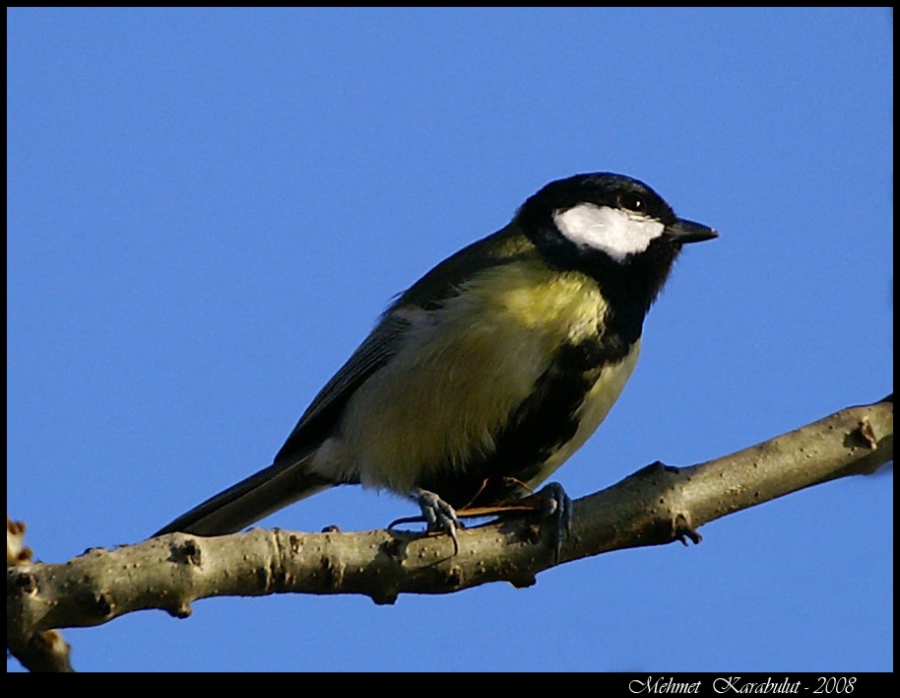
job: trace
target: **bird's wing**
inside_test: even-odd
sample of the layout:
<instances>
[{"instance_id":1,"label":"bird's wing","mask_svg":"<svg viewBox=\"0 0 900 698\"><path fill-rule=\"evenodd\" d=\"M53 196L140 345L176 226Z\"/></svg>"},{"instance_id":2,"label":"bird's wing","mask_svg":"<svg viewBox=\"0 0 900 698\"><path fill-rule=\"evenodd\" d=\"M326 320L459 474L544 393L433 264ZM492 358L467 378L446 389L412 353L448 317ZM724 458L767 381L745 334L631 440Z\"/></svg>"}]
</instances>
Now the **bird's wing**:
<instances>
[{"instance_id":1,"label":"bird's wing","mask_svg":"<svg viewBox=\"0 0 900 698\"><path fill-rule=\"evenodd\" d=\"M465 281L487 268L508 262L512 257L530 252L531 245L515 234L514 223L494 234L474 243L441 262L401 295L384 314L376 327L313 400L276 456L275 462L291 459L317 445L327 437L353 393L374 373L386 364L399 350L414 324L429 321L429 313L439 308L446 299L456 294Z\"/></svg>"},{"instance_id":2,"label":"bird's wing","mask_svg":"<svg viewBox=\"0 0 900 698\"><path fill-rule=\"evenodd\" d=\"M295 454L323 440L334 425L347 402L356 389L396 353L411 323L407 320L388 311L380 322L346 362L321 390L304 413L275 458L275 463L290 458Z\"/></svg>"}]
</instances>

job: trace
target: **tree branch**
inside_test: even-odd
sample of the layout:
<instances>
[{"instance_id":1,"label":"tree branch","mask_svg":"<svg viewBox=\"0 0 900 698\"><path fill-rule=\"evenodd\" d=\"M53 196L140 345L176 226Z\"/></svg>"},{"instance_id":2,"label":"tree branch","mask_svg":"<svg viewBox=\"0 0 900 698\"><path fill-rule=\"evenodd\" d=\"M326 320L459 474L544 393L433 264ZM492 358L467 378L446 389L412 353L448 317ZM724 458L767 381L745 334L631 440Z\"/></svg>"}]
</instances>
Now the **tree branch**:
<instances>
[{"instance_id":1,"label":"tree branch","mask_svg":"<svg viewBox=\"0 0 900 698\"><path fill-rule=\"evenodd\" d=\"M70 647L58 630L53 629L40 632L32 632L21 637L13 637L14 648L8 638L8 646L23 666L33 672L66 673L73 671L70 660ZM32 551L24 545L25 526L20 522L15 522L7 515L7 568L32 563Z\"/></svg>"},{"instance_id":2,"label":"tree branch","mask_svg":"<svg viewBox=\"0 0 900 698\"><path fill-rule=\"evenodd\" d=\"M388 531L307 533L257 529L234 535L207 538L174 533L115 550L93 549L63 564L25 564L8 568L7 605L8 648L24 647L36 633L53 628L94 626L137 610L162 609L180 618L191 614L190 604L199 598L233 595L254 596L277 593L364 594L379 604L392 604L401 593L448 593L502 579L522 588L535 583L535 575L553 565L552 526L520 517L459 532L460 552L455 557L449 536ZM869 474L893 458L893 397L875 403L846 409L804 427L727 456L681 469L653 463L608 489L576 501L573 530L563 546L561 561L567 562L613 550L701 538L694 529L710 521L813 485L853 474Z\"/></svg>"}]
</instances>

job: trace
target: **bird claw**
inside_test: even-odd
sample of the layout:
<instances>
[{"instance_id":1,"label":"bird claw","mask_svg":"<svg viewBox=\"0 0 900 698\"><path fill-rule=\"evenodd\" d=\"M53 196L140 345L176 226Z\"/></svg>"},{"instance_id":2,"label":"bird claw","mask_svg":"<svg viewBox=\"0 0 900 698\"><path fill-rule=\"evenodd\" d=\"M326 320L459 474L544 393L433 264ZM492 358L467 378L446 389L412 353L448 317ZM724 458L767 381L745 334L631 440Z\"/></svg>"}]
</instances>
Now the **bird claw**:
<instances>
[{"instance_id":1,"label":"bird claw","mask_svg":"<svg viewBox=\"0 0 900 698\"><path fill-rule=\"evenodd\" d=\"M561 484L554 482L548 484L534 495L541 500L543 516L554 518L554 564L559 564L561 558L562 546L564 541L571 531L574 507L571 499L565 491Z\"/></svg>"},{"instance_id":2,"label":"bird claw","mask_svg":"<svg viewBox=\"0 0 900 698\"><path fill-rule=\"evenodd\" d=\"M434 493L420 488L414 488L411 494L419 506L422 512L422 518L426 523L429 531L446 531L454 543L454 555L459 553L459 543L457 531L465 526L460 522L455 509Z\"/></svg>"}]
</instances>

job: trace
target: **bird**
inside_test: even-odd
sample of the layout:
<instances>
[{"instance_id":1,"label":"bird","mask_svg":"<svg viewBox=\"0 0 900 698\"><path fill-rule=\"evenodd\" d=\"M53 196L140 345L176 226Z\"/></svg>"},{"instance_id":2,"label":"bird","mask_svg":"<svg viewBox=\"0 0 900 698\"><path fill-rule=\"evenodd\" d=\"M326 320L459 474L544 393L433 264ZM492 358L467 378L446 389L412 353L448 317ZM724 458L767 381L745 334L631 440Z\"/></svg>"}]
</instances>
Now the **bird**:
<instances>
[{"instance_id":1,"label":"bird","mask_svg":"<svg viewBox=\"0 0 900 698\"><path fill-rule=\"evenodd\" d=\"M416 501L430 530L449 532L458 551L457 531L464 512L500 508L525 500L582 445L603 421L632 373L640 351L644 319L664 285L683 245L717 238L714 228L677 217L668 203L648 185L629 176L603 172L577 175L553 181L525 200L505 227L446 258L395 299L363 342L311 402L270 465L193 508L153 535L179 532L205 536L235 533L281 508L333 486L350 484L390 491ZM559 517L557 551L571 519L571 502L560 485L552 483L538 493L546 500L540 508Z\"/></svg>"}]
</instances>

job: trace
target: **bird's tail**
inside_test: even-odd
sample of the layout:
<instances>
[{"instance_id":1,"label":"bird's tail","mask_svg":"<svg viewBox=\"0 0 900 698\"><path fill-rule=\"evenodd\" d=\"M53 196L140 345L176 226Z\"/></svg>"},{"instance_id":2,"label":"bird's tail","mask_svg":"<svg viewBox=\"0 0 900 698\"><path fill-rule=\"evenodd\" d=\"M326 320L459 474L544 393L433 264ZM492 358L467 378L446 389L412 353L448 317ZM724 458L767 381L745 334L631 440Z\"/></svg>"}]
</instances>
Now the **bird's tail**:
<instances>
[{"instance_id":1,"label":"bird's tail","mask_svg":"<svg viewBox=\"0 0 900 698\"><path fill-rule=\"evenodd\" d=\"M336 484L308 471L308 462L312 453L299 460L294 459L277 462L205 501L181 516L154 534L154 536L177 532L208 536L233 533L294 502L312 495Z\"/></svg>"}]
</instances>

